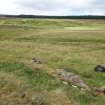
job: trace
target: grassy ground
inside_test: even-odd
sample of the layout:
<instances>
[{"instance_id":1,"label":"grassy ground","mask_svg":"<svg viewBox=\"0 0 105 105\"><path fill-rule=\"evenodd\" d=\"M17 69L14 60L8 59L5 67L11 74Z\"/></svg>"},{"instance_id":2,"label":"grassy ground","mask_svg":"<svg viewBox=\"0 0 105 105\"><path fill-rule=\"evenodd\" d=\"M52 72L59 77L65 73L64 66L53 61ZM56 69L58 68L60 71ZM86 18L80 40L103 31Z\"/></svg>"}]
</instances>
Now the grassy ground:
<instances>
[{"instance_id":1,"label":"grassy ground","mask_svg":"<svg viewBox=\"0 0 105 105\"><path fill-rule=\"evenodd\" d=\"M88 93L85 93L76 88L64 84L60 81L50 76L47 72L50 71L50 68L56 69L57 68L64 68L73 72L80 76L90 87L99 87L105 85L105 74L101 73L95 73L94 68L97 64L105 65L105 26L105 21L103 20L53 20L45 19L47 20L33 19L13 19L1 18L0 21L0 105L41 105L35 102L36 97L40 97L40 99L44 101L42 105L105 105L105 95L95 97ZM40 65L32 63L32 58L35 57L44 63Z\"/></svg>"}]
</instances>

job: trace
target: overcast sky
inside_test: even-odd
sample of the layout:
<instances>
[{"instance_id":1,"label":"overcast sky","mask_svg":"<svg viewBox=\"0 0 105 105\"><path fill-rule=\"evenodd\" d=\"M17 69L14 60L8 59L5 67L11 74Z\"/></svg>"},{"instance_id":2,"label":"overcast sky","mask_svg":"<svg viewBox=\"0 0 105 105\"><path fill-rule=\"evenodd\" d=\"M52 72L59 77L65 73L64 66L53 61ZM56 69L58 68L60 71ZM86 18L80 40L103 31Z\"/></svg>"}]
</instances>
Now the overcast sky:
<instances>
[{"instance_id":1,"label":"overcast sky","mask_svg":"<svg viewBox=\"0 0 105 105\"><path fill-rule=\"evenodd\" d=\"M0 14L25 14L42 15L105 15L105 0L0 0Z\"/></svg>"}]
</instances>

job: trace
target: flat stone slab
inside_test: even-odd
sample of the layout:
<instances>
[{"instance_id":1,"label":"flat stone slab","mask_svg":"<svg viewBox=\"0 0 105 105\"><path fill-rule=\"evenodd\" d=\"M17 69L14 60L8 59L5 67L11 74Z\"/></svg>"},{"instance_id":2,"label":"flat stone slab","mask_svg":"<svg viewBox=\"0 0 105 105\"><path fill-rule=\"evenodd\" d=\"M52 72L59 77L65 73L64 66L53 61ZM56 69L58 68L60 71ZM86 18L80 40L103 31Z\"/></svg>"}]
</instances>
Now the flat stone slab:
<instances>
[{"instance_id":1,"label":"flat stone slab","mask_svg":"<svg viewBox=\"0 0 105 105\"><path fill-rule=\"evenodd\" d=\"M69 72L63 69L56 69L56 70L53 74L53 76L65 82L67 82L67 83L79 88L82 90L89 90L89 88L79 76L71 72Z\"/></svg>"}]
</instances>

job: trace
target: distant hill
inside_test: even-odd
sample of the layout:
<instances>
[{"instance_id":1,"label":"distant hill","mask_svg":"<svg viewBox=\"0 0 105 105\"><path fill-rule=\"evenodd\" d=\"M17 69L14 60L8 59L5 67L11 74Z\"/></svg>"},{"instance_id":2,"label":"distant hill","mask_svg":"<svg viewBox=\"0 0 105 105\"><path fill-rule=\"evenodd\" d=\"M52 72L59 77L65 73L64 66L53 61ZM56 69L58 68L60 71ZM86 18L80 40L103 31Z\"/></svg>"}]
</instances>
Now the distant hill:
<instances>
[{"instance_id":1,"label":"distant hill","mask_svg":"<svg viewBox=\"0 0 105 105\"><path fill-rule=\"evenodd\" d=\"M49 16L35 15L0 15L0 17L4 17L15 18L39 18L52 19L105 19L105 16L99 16L95 15L97 16L93 15L94 16L90 15L78 16Z\"/></svg>"}]
</instances>

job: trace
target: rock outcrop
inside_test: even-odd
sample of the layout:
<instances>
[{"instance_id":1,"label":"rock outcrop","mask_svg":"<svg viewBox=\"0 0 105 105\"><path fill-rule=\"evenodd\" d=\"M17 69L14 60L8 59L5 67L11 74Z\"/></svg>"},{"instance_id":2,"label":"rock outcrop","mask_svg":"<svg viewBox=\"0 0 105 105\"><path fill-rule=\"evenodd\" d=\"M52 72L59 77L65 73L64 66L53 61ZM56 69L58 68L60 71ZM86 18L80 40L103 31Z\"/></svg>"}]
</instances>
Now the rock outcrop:
<instances>
[{"instance_id":1,"label":"rock outcrop","mask_svg":"<svg viewBox=\"0 0 105 105\"><path fill-rule=\"evenodd\" d=\"M72 85L73 86L80 88L82 90L91 90L89 88L79 76L71 72L67 72L66 70L62 69L56 69L56 70L53 74L53 76L65 82L67 82L67 83Z\"/></svg>"}]
</instances>

